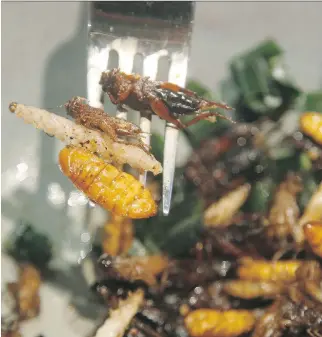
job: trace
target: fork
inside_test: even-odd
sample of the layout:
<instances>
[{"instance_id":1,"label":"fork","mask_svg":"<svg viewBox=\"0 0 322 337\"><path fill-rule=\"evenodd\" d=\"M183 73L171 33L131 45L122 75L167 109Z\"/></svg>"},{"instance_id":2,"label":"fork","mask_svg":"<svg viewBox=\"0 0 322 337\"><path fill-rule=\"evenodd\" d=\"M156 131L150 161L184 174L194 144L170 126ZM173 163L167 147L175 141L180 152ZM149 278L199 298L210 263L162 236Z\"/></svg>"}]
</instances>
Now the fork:
<instances>
[{"instance_id":1,"label":"fork","mask_svg":"<svg viewBox=\"0 0 322 337\"><path fill-rule=\"evenodd\" d=\"M161 57L167 57L171 60L168 75L168 81L184 87L186 81L188 62L190 38L192 29L192 22L194 6L194 2L141 2L108 1L110 2L90 2L88 61L87 88L87 94L90 105L103 108L104 96L99 82L102 72L107 70L111 50L118 53L118 68L125 73L133 73L135 55L143 55L143 70L141 75L150 77L154 81L158 73L158 65ZM162 199L163 203L163 214L168 215L170 210L174 175L175 171L176 154L179 131L173 124L166 123L165 132ZM151 123L151 115L145 115L141 114L139 123L143 133L142 140L148 146L150 145ZM116 117L127 119L127 114L117 110ZM146 180L146 171L138 178L145 186Z\"/></svg>"}]
</instances>

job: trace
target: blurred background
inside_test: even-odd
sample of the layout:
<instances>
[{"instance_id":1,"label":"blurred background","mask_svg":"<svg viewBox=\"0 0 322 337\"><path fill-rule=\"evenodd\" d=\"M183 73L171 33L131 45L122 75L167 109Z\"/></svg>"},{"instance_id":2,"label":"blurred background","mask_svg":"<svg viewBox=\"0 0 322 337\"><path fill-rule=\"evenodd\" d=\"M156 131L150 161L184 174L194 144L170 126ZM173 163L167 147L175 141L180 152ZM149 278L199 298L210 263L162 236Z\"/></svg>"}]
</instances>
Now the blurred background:
<instances>
[{"instance_id":1,"label":"blurred background","mask_svg":"<svg viewBox=\"0 0 322 337\"><path fill-rule=\"evenodd\" d=\"M87 240L80 241L87 202L82 196L60 172L57 166L57 155L62 145L31 127L26 125L9 113L8 106L11 101L53 110L75 95L86 96L86 59L88 6L86 2L13 2L2 2L2 143L2 168L2 233L4 237L12 230L12 226L22 219L31 223L52 237L56 251L74 263L77 259L80 247ZM267 38L272 38L283 48L287 64L299 87L305 91L321 89L322 83L322 47L321 40L322 26L321 22L322 2L197 2L192 38L188 77L199 81L215 93L217 85L227 74L229 61L237 53L243 52ZM104 218L105 214L98 214L95 220L98 224Z\"/></svg>"}]
</instances>

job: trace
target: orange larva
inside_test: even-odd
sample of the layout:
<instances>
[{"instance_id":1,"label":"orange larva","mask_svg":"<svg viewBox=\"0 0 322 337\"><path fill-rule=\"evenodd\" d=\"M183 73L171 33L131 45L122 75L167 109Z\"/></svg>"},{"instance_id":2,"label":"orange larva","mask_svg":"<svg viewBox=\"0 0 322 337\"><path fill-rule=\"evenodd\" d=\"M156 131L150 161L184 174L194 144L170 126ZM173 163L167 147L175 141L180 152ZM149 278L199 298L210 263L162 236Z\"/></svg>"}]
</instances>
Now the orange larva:
<instances>
[{"instance_id":1,"label":"orange larva","mask_svg":"<svg viewBox=\"0 0 322 337\"><path fill-rule=\"evenodd\" d=\"M142 184L131 175L119 170L92 153L82 148L66 147L59 152L59 161L62 171L73 183L78 189L82 191L93 201L102 207L111 212L118 215L135 219L146 218L156 215L157 211L157 206L149 190L145 188Z\"/></svg>"},{"instance_id":2,"label":"orange larva","mask_svg":"<svg viewBox=\"0 0 322 337\"><path fill-rule=\"evenodd\" d=\"M252 330L255 323L255 317L250 311L244 310L233 310L223 311L212 309L199 309L191 312L186 316L184 322L190 336L195 337L237 337Z\"/></svg>"},{"instance_id":3,"label":"orange larva","mask_svg":"<svg viewBox=\"0 0 322 337\"><path fill-rule=\"evenodd\" d=\"M300 124L302 131L310 137L319 144L322 145L322 113L316 112L306 112L301 116L300 120Z\"/></svg>"},{"instance_id":4,"label":"orange larva","mask_svg":"<svg viewBox=\"0 0 322 337\"><path fill-rule=\"evenodd\" d=\"M322 258L322 222L320 221L312 221L312 222L305 224L304 229L305 236L310 246L315 254Z\"/></svg>"},{"instance_id":5,"label":"orange larva","mask_svg":"<svg viewBox=\"0 0 322 337\"><path fill-rule=\"evenodd\" d=\"M297 260L270 261L262 260L254 260L250 258L242 258L239 262L240 264L237 270L238 277L244 280L248 280L270 282L293 282L296 278L296 270L301 266L301 261Z\"/></svg>"}]
</instances>

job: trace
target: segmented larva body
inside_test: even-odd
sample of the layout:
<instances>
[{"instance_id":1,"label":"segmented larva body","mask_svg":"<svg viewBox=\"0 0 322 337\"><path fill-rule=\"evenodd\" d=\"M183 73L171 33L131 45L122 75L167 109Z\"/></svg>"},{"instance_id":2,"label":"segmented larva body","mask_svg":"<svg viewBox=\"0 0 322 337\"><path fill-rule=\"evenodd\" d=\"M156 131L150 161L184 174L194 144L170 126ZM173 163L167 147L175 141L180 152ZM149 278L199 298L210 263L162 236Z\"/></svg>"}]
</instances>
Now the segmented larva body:
<instances>
[{"instance_id":1,"label":"segmented larva body","mask_svg":"<svg viewBox=\"0 0 322 337\"><path fill-rule=\"evenodd\" d=\"M322 113L316 112L306 112L301 116L300 120L300 124L302 131L313 139L319 144L322 145Z\"/></svg>"},{"instance_id":2,"label":"segmented larva body","mask_svg":"<svg viewBox=\"0 0 322 337\"><path fill-rule=\"evenodd\" d=\"M88 129L84 126L75 124L73 121L42 109L15 103L11 103L8 109L18 117L22 118L26 123L31 124L35 127L60 140L67 145L81 147L98 154L105 160L110 163L114 163L118 165L128 164L132 167L141 171L150 171L155 175L162 173L162 166L153 156L148 154L136 146L114 142L106 135L98 131Z\"/></svg>"},{"instance_id":3,"label":"segmented larva body","mask_svg":"<svg viewBox=\"0 0 322 337\"><path fill-rule=\"evenodd\" d=\"M212 309L198 309L189 313L184 319L185 325L191 337L204 337L208 336L215 337L237 337L252 330L256 321L254 315L250 311L244 310L231 310L223 311Z\"/></svg>"},{"instance_id":4,"label":"segmented larva body","mask_svg":"<svg viewBox=\"0 0 322 337\"><path fill-rule=\"evenodd\" d=\"M305 236L314 253L320 257L322 258L322 221L313 221L309 223L308 223L304 226L304 230Z\"/></svg>"},{"instance_id":5,"label":"segmented larva body","mask_svg":"<svg viewBox=\"0 0 322 337\"><path fill-rule=\"evenodd\" d=\"M264 260L254 260L250 258L244 258L240 260L240 264L237 270L237 274L240 279L247 280L261 281L284 282L293 282L296 278L296 271L300 266L302 262L299 260L268 261Z\"/></svg>"},{"instance_id":6,"label":"segmented larva body","mask_svg":"<svg viewBox=\"0 0 322 337\"><path fill-rule=\"evenodd\" d=\"M59 163L64 174L71 179L75 186L86 194L93 201L107 210L118 215L135 219L142 218L147 218L155 215L157 211L157 207L149 190L144 188L144 186L131 175L120 171L112 165L108 164L97 156L82 148L66 147L60 151L59 158Z\"/></svg>"}]
</instances>

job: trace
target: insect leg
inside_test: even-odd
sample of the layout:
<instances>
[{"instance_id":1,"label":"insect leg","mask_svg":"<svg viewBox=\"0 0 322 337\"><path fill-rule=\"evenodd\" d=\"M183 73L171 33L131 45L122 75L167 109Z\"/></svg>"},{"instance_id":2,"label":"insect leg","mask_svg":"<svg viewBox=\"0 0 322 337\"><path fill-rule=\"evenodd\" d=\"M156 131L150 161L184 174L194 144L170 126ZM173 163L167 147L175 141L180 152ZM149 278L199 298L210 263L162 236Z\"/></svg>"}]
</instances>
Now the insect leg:
<instances>
[{"instance_id":1,"label":"insect leg","mask_svg":"<svg viewBox=\"0 0 322 337\"><path fill-rule=\"evenodd\" d=\"M154 99L150 99L150 104L152 111L162 119L174 124L178 129L186 128L185 127L185 126L180 120L173 117L172 117L171 113L167 107L163 102L163 101L157 98L152 98Z\"/></svg>"},{"instance_id":2,"label":"insect leg","mask_svg":"<svg viewBox=\"0 0 322 337\"><path fill-rule=\"evenodd\" d=\"M237 123L230 118L218 113L214 112L207 112L209 113L204 113L199 115L188 122L184 124L184 127L188 127L196 123L201 120L207 119L209 117L215 116L229 121L233 123Z\"/></svg>"},{"instance_id":3,"label":"insect leg","mask_svg":"<svg viewBox=\"0 0 322 337\"><path fill-rule=\"evenodd\" d=\"M117 107L118 111L121 112L126 112L127 114L128 110L121 104L118 104Z\"/></svg>"}]
</instances>

